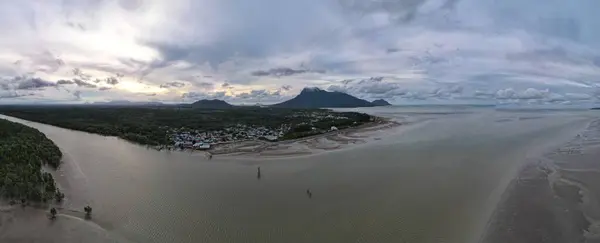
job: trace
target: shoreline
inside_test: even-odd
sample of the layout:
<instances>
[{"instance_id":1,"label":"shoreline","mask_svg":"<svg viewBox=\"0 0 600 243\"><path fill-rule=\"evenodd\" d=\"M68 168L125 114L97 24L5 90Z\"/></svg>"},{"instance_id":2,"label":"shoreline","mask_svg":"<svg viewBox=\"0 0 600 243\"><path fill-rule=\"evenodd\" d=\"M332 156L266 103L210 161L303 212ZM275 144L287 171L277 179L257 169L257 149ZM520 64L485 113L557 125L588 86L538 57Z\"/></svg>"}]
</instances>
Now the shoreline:
<instances>
[{"instance_id":1,"label":"shoreline","mask_svg":"<svg viewBox=\"0 0 600 243\"><path fill-rule=\"evenodd\" d=\"M586 242L598 240L600 235L598 230L600 206L600 198L596 198L600 190L596 179L600 174L600 163L595 159L600 153L600 118L587 123L588 125L566 142L544 153L535 160L525 163L519 170L517 175L509 184L488 221L479 241L483 243L518 242Z\"/></svg>"},{"instance_id":2,"label":"shoreline","mask_svg":"<svg viewBox=\"0 0 600 243\"><path fill-rule=\"evenodd\" d=\"M406 127L414 123L402 123L383 118L378 117L376 121L371 122L358 126L295 139L285 140L272 142L263 140L249 140L212 145L214 146L207 150L183 149L175 149L170 151L183 152L197 154L204 154L208 159L225 157L229 158L236 157L251 159L252 158L286 158L313 155L329 151L335 151L368 143L369 138L373 138L374 134L369 134L399 127ZM381 140L381 137L376 137L371 140ZM153 148L157 150L162 151L161 149Z\"/></svg>"},{"instance_id":3,"label":"shoreline","mask_svg":"<svg viewBox=\"0 0 600 243\"><path fill-rule=\"evenodd\" d=\"M203 150L174 148L169 145L152 145L142 144L116 136L110 136L62 127L49 124L26 120L16 117L2 115L12 121L20 121L24 124L30 122L53 126L73 131L97 135L105 137L119 139L135 145L158 151L177 152L196 154L202 154L209 159L221 157L241 157L251 159L252 157L271 158L283 158L314 155L322 152L340 150L355 145L365 144L369 138L374 136L371 133L394 128L411 126L426 121L401 122L382 117L370 115L375 120L356 126L327 132L294 139L277 141L272 142L258 139L230 142L212 145L211 149ZM372 140L379 140L382 139L378 137Z\"/></svg>"}]
</instances>

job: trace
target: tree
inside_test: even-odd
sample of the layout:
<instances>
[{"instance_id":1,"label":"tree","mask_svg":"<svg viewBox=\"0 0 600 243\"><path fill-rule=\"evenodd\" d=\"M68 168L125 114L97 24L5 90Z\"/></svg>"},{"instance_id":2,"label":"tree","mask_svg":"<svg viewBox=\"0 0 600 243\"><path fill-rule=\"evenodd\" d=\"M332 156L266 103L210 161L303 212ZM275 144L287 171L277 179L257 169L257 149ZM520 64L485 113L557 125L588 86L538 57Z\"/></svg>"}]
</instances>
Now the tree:
<instances>
[{"instance_id":1,"label":"tree","mask_svg":"<svg viewBox=\"0 0 600 243\"><path fill-rule=\"evenodd\" d=\"M50 212L51 216L51 219L55 219L57 214L57 210L55 208L51 208Z\"/></svg>"},{"instance_id":2,"label":"tree","mask_svg":"<svg viewBox=\"0 0 600 243\"><path fill-rule=\"evenodd\" d=\"M84 210L86 214L86 218L87 216L88 218L91 217L92 209L89 205L85 207L84 206Z\"/></svg>"},{"instance_id":3,"label":"tree","mask_svg":"<svg viewBox=\"0 0 600 243\"><path fill-rule=\"evenodd\" d=\"M59 190L57 188L57 192L55 194L55 198L57 202L62 202L62 200L63 200L65 196L64 193L63 193Z\"/></svg>"}]
</instances>

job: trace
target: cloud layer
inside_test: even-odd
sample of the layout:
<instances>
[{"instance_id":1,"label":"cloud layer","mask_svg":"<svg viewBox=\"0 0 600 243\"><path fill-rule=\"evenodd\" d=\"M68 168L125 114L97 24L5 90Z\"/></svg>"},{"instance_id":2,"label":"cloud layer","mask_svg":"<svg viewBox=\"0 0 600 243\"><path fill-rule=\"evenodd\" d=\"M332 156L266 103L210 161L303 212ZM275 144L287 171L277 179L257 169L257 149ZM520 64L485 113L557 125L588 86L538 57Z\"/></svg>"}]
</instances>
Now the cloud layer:
<instances>
[{"instance_id":1,"label":"cloud layer","mask_svg":"<svg viewBox=\"0 0 600 243\"><path fill-rule=\"evenodd\" d=\"M593 0L560 1L556 0L505 1L485 0L263 0L257 1L235 0L73 0L19 1L0 0L0 31L5 34L0 36L0 102L80 102L119 99L183 102L201 98L217 98L240 103L273 103L289 98L306 86L315 86L334 91L347 92L365 99L385 98L396 104L415 102L580 103L597 103L600 95L600 33L598 29L600 2Z\"/></svg>"}]
</instances>

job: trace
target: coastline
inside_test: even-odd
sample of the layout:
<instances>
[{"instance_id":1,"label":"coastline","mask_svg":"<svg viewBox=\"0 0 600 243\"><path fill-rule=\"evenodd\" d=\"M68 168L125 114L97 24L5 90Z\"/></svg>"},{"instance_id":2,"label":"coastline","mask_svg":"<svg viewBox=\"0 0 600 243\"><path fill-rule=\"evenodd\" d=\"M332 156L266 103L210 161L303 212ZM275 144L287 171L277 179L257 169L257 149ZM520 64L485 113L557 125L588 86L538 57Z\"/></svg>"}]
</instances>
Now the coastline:
<instances>
[{"instance_id":1,"label":"coastline","mask_svg":"<svg viewBox=\"0 0 600 243\"><path fill-rule=\"evenodd\" d=\"M600 120L594 120L588 124L586 128L571 139L557 148L544 154L535 161L525 164L508 186L489 221L480 241L484 243L517 242L598 242L600 238L599 230L600 220L600 179L600 162L596 161L600 153Z\"/></svg>"},{"instance_id":2,"label":"coastline","mask_svg":"<svg viewBox=\"0 0 600 243\"><path fill-rule=\"evenodd\" d=\"M214 158L224 157L257 158L287 158L312 155L324 152L334 151L368 143L373 140L381 140L381 135L376 133L402 126L407 126L415 123L402 123L390 120L385 118L377 117L375 121L358 126L299 138L272 142L263 140L251 140L217 144L207 150L181 149L176 149L171 151L177 151L204 154L209 158L214 156ZM162 150L154 146L153 149Z\"/></svg>"}]
</instances>

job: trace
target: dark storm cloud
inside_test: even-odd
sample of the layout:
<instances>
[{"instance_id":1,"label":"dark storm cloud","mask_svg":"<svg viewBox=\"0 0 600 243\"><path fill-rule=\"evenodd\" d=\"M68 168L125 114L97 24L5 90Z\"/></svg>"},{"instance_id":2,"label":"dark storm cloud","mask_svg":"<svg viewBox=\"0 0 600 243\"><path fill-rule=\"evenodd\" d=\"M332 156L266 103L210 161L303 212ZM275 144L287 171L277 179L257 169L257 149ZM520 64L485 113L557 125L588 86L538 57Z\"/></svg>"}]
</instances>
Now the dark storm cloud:
<instances>
[{"instance_id":1,"label":"dark storm cloud","mask_svg":"<svg viewBox=\"0 0 600 243\"><path fill-rule=\"evenodd\" d=\"M17 77L13 80L17 83L16 88L16 89L21 90L25 90L40 89L48 87L55 87L56 83L51 82L38 78L29 78Z\"/></svg>"},{"instance_id":2,"label":"dark storm cloud","mask_svg":"<svg viewBox=\"0 0 600 243\"><path fill-rule=\"evenodd\" d=\"M96 85L85 81L80 79L74 78L73 81L77 86L88 88L94 88L98 87Z\"/></svg>"},{"instance_id":3,"label":"dark storm cloud","mask_svg":"<svg viewBox=\"0 0 600 243\"><path fill-rule=\"evenodd\" d=\"M69 85L74 84L80 87L91 88L96 88L97 86L97 85L87 82L77 78L75 78L71 80L59 80L55 83L58 85ZM96 83L98 83L97 81ZM108 81L107 82L108 84Z\"/></svg>"},{"instance_id":4,"label":"dark storm cloud","mask_svg":"<svg viewBox=\"0 0 600 243\"><path fill-rule=\"evenodd\" d=\"M24 77L18 76L6 81L0 84L0 87L4 90L38 90L43 89L49 87L56 87L64 85L76 85L82 87L91 88L95 88L96 85L77 79L70 80L66 80L62 79L55 82L48 81L40 78L30 77Z\"/></svg>"}]
</instances>

